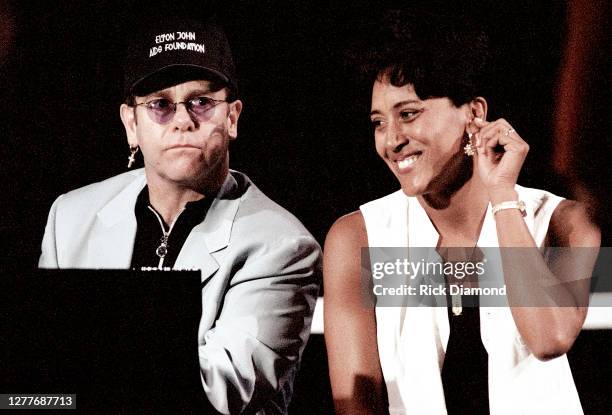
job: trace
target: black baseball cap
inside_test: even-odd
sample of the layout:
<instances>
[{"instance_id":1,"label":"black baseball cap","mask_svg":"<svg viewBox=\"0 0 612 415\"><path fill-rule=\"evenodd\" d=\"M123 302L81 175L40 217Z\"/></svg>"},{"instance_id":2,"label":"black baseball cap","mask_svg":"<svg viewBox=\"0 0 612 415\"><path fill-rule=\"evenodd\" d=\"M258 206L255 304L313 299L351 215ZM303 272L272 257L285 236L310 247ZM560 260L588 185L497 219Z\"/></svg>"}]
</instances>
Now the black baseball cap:
<instances>
[{"instance_id":1,"label":"black baseball cap","mask_svg":"<svg viewBox=\"0 0 612 415\"><path fill-rule=\"evenodd\" d=\"M220 25L214 22L205 22L187 19L163 19L150 20L139 25L129 34L127 53L124 70L125 78L125 96L142 96L175 85L192 80L206 80L215 81L229 88L230 95L237 96L235 69L226 35Z\"/></svg>"}]
</instances>

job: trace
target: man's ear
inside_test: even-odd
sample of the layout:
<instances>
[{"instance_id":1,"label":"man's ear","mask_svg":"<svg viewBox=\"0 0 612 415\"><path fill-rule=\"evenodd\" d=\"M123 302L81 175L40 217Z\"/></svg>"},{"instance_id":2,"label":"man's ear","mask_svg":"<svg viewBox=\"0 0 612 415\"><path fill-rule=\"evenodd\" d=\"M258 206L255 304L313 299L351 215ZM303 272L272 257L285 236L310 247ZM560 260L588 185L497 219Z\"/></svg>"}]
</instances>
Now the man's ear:
<instances>
[{"instance_id":1,"label":"man's ear","mask_svg":"<svg viewBox=\"0 0 612 415\"><path fill-rule=\"evenodd\" d=\"M134 108L129 106L123 103L120 107L120 117L124 126L126 133L128 143L130 147L135 147L139 146L138 140L136 132L136 116Z\"/></svg>"},{"instance_id":2,"label":"man's ear","mask_svg":"<svg viewBox=\"0 0 612 415\"><path fill-rule=\"evenodd\" d=\"M479 118L483 120L486 120L487 113L488 107L487 101L482 97L475 97L470 103L470 110L473 117Z\"/></svg>"},{"instance_id":3,"label":"man's ear","mask_svg":"<svg viewBox=\"0 0 612 415\"><path fill-rule=\"evenodd\" d=\"M238 134L238 120L242 110L242 103L239 99L229 103L229 113L227 119L228 133L231 140L236 139Z\"/></svg>"}]
</instances>

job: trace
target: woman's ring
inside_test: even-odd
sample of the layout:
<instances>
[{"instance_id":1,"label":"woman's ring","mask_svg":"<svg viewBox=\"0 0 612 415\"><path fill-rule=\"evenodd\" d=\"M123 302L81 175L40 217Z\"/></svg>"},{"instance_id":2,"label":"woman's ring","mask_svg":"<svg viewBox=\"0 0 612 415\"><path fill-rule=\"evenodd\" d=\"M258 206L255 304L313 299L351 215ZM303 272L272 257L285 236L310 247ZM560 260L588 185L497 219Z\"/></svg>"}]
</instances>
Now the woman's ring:
<instances>
[{"instance_id":1,"label":"woman's ring","mask_svg":"<svg viewBox=\"0 0 612 415\"><path fill-rule=\"evenodd\" d=\"M505 136L509 136L511 134L515 132L516 131L512 128L511 128L507 130L505 134Z\"/></svg>"}]
</instances>

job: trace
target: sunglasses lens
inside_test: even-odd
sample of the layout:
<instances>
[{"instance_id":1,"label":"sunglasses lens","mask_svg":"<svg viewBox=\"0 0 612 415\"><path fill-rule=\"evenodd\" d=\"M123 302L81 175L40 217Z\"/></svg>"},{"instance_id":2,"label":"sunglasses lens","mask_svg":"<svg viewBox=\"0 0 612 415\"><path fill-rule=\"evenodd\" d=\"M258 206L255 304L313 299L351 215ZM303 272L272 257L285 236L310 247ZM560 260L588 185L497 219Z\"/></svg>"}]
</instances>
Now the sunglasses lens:
<instances>
[{"instance_id":1,"label":"sunglasses lens","mask_svg":"<svg viewBox=\"0 0 612 415\"><path fill-rule=\"evenodd\" d=\"M196 97L198 98L191 99L188 103L189 108L192 113L196 116L199 121L205 121L211 118L214 113L210 110L217 104L214 100L208 97Z\"/></svg>"},{"instance_id":2,"label":"sunglasses lens","mask_svg":"<svg viewBox=\"0 0 612 415\"><path fill-rule=\"evenodd\" d=\"M208 121L214 113L213 109L220 101L218 101L208 97L203 96L194 98L186 102L175 103L167 99L163 98L157 99L147 102L146 106L147 112L151 120L159 124L166 124L171 121L175 114L175 105L183 103L191 114L200 122Z\"/></svg>"},{"instance_id":3,"label":"sunglasses lens","mask_svg":"<svg viewBox=\"0 0 612 415\"><path fill-rule=\"evenodd\" d=\"M147 106L147 112L152 121L161 124L165 124L169 122L172 118L174 114L174 110L172 102L166 99L155 99L157 100L150 101Z\"/></svg>"}]
</instances>

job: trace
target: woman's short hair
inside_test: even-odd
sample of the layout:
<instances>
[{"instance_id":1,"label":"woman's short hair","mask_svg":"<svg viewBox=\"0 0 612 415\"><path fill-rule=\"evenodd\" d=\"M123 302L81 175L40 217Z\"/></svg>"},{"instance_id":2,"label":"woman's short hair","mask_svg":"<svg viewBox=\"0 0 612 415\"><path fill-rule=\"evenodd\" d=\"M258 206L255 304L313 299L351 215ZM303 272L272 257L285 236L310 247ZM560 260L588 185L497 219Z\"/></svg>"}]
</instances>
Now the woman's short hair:
<instances>
[{"instance_id":1,"label":"woman's short hair","mask_svg":"<svg viewBox=\"0 0 612 415\"><path fill-rule=\"evenodd\" d=\"M357 67L360 77L371 85L375 80L388 79L393 86L413 85L419 98L448 97L456 107L470 101L481 93L481 86L488 55L487 47L488 40L485 34L467 20L451 16L445 16L417 10L391 10L384 13L371 30L367 30L367 39L351 48L348 53L349 63Z\"/></svg>"}]
</instances>

